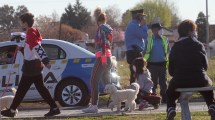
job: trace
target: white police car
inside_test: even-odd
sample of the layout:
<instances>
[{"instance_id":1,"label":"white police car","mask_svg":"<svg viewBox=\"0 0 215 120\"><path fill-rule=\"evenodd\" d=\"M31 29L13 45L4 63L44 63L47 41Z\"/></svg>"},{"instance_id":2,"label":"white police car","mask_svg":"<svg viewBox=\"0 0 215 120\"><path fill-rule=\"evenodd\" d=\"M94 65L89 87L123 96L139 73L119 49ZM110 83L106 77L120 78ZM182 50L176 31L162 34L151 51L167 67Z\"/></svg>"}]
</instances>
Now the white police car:
<instances>
[{"instance_id":1,"label":"white police car","mask_svg":"<svg viewBox=\"0 0 215 120\"><path fill-rule=\"evenodd\" d=\"M43 76L45 84L54 99L55 98L62 106L87 105L90 102L90 80L92 68L94 64L95 60L95 55L92 53L78 46L68 42L60 40L49 39L45 39L42 41L42 45L51 61L52 68L49 70L46 68L43 69ZM8 41L6 42L0 42L0 84L0 95L4 94L12 94L10 88L13 87L17 88L22 74L21 70L23 62L23 55L19 50L14 58L14 62L4 61L13 57L8 53L11 53L10 50L15 51L18 42L12 41ZM42 98L37 91L33 84L25 96L24 101L37 101L42 100ZM112 76L112 83L113 83L120 87L119 83L119 79L118 75L114 75L115 71ZM103 92L104 86L101 83L99 87L101 95ZM8 90L5 92L3 91Z\"/></svg>"}]
</instances>

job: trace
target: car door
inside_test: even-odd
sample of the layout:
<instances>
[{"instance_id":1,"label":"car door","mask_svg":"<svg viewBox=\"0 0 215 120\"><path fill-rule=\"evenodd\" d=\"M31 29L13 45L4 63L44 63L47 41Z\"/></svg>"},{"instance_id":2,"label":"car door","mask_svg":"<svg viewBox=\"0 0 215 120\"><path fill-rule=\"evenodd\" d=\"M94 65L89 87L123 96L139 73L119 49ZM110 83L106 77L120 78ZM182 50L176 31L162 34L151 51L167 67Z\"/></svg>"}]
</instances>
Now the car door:
<instances>
[{"instance_id":1,"label":"car door","mask_svg":"<svg viewBox=\"0 0 215 120\"><path fill-rule=\"evenodd\" d=\"M12 93L10 88L13 87L17 88L20 78L19 70L20 72L21 68L21 67L19 63L20 59L16 56L17 54L16 45L5 45L0 47L0 87L0 96L5 95L10 95L14 94Z\"/></svg>"},{"instance_id":2,"label":"car door","mask_svg":"<svg viewBox=\"0 0 215 120\"><path fill-rule=\"evenodd\" d=\"M54 91L57 84L61 79L61 75L65 68L67 63L66 57L66 53L63 49L56 45L52 44L42 44L43 47L46 52L48 57L50 60L51 65L51 69L50 70L45 67L44 66L43 73L43 78L45 86L47 87L52 96L54 96ZM41 99L41 97L38 91L36 90L35 92L35 86L33 84L30 89L30 90L34 90L34 91L29 94L30 98L34 100Z\"/></svg>"}]
</instances>

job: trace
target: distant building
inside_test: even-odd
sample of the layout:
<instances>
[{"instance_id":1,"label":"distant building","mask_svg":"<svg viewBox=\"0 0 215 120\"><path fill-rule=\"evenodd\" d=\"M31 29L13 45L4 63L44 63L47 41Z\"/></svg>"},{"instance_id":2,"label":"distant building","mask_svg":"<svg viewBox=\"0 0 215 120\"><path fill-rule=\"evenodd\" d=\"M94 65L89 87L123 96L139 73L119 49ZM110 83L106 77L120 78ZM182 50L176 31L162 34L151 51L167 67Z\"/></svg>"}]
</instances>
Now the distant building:
<instances>
[{"instance_id":1,"label":"distant building","mask_svg":"<svg viewBox=\"0 0 215 120\"><path fill-rule=\"evenodd\" d=\"M215 39L209 43L210 53L210 57L214 57L215 55Z\"/></svg>"},{"instance_id":2,"label":"distant building","mask_svg":"<svg viewBox=\"0 0 215 120\"><path fill-rule=\"evenodd\" d=\"M209 27L209 39L210 41L215 40L215 24L211 25Z\"/></svg>"}]
</instances>

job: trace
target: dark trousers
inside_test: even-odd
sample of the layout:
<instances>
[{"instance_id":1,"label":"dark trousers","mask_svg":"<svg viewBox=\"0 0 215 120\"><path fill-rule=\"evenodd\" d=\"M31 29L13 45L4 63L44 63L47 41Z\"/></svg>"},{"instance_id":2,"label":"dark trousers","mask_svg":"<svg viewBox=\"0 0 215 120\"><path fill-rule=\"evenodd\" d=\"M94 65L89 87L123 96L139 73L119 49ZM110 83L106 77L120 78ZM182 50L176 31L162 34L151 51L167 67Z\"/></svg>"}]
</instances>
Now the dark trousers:
<instances>
[{"instance_id":1,"label":"dark trousers","mask_svg":"<svg viewBox=\"0 0 215 120\"><path fill-rule=\"evenodd\" d=\"M57 106L57 105L53 99L52 98L48 90L45 86L43 82L43 79L42 74L38 74L40 75L32 76L22 76L21 80L19 84L18 88L13 101L10 107L10 109L16 110L18 106L19 106L27 92L32 84L34 83L35 86L38 91L43 98L49 105L52 108L56 108Z\"/></svg>"},{"instance_id":2,"label":"dark trousers","mask_svg":"<svg viewBox=\"0 0 215 120\"><path fill-rule=\"evenodd\" d=\"M153 89L153 93L156 93L156 90L159 82L160 90L160 94L162 98L162 101L165 102L166 102L166 98L167 82L167 72L165 62L161 62L163 63L148 63L147 69L148 68L151 74L152 80L154 84L152 91Z\"/></svg>"},{"instance_id":3,"label":"dark trousers","mask_svg":"<svg viewBox=\"0 0 215 120\"><path fill-rule=\"evenodd\" d=\"M143 57L143 55L139 52L134 50L130 50L126 52L126 57L128 65L129 63L130 75L130 84L134 82L135 82L135 76L134 73L136 72L134 72L132 64L135 59L139 57Z\"/></svg>"},{"instance_id":4,"label":"dark trousers","mask_svg":"<svg viewBox=\"0 0 215 120\"><path fill-rule=\"evenodd\" d=\"M177 80L173 79L170 81L166 94L167 92L167 110L170 107L174 107L175 109L176 105L176 100L180 97L180 93L175 91L178 88L184 88L197 87L201 87L212 86L208 83L212 83L205 80L195 80L197 79L190 81L192 80ZM209 90L211 91L200 91L200 93L203 97L206 102L207 106L210 106L211 104L215 104L214 93L213 95L213 90Z\"/></svg>"}]
</instances>

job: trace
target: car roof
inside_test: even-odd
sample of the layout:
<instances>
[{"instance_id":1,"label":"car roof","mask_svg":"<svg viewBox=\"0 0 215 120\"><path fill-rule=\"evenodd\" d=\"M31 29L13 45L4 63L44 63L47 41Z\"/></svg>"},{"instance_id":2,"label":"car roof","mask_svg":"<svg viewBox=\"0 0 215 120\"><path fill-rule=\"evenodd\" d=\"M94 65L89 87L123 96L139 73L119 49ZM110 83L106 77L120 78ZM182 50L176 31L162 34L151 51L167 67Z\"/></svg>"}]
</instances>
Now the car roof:
<instances>
[{"instance_id":1,"label":"car roof","mask_svg":"<svg viewBox=\"0 0 215 120\"><path fill-rule=\"evenodd\" d=\"M67 51L67 54L69 54L70 58L81 58L96 57L94 56L96 55L91 52L79 46L69 42L61 40L53 39L43 39L42 42L42 44L52 44L60 46L62 48Z\"/></svg>"},{"instance_id":2,"label":"car roof","mask_svg":"<svg viewBox=\"0 0 215 120\"><path fill-rule=\"evenodd\" d=\"M61 40L53 39L43 39L42 42L42 44L49 44L56 45L60 47L64 50L66 51L68 57L71 58L91 58L96 57L94 56L96 55L91 52L79 46L69 42ZM0 42L0 46L12 45L16 45L18 44L14 41L6 41L4 42Z\"/></svg>"}]
</instances>

